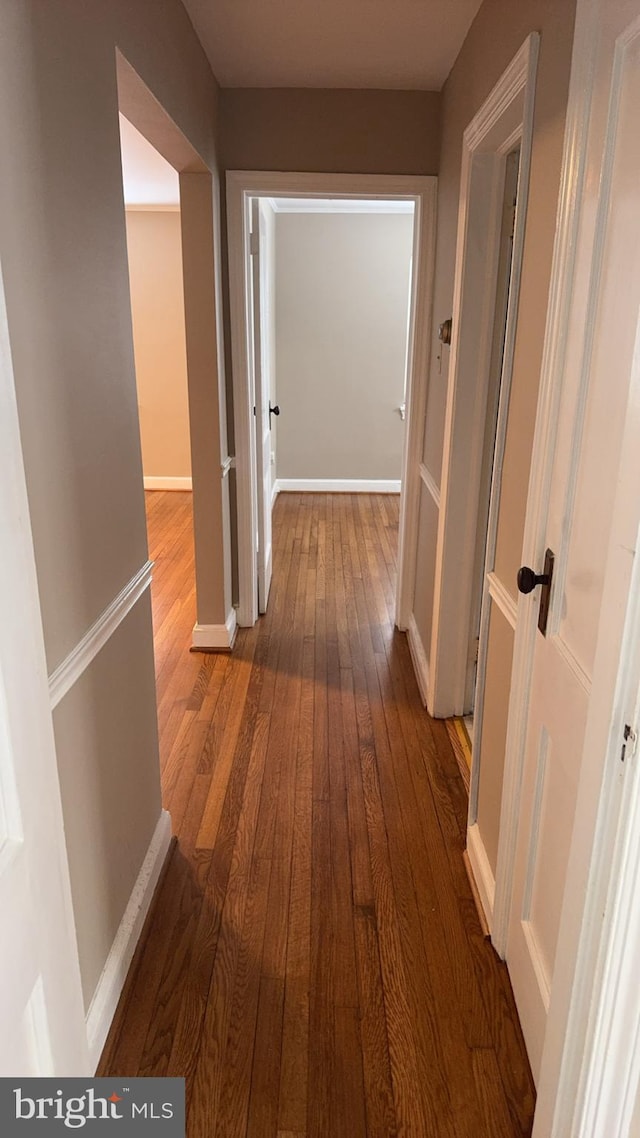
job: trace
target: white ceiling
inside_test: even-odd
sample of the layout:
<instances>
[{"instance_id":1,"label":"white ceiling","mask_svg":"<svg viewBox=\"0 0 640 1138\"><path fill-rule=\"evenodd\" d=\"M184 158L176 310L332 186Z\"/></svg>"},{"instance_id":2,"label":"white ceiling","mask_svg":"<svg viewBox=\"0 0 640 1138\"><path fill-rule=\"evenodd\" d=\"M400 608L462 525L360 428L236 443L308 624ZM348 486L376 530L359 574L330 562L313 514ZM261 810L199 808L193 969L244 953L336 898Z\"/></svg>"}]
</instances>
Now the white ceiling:
<instances>
[{"instance_id":1,"label":"white ceiling","mask_svg":"<svg viewBox=\"0 0 640 1138\"><path fill-rule=\"evenodd\" d=\"M121 113L120 122L121 150L125 205L136 205L175 206L179 205L179 180L178 173L155 149Z\"/></svg>"},{"instance_id":2,"label":"white ceiling","mask_svg":"<svg viewBox=\"0 0 640 1138\"><path fill-rule=\"evenodd\" d=\"M416 89L439 90L447 77L482 0L182 0L222 87L308 87Z\"/></svg>"}]
</instances>

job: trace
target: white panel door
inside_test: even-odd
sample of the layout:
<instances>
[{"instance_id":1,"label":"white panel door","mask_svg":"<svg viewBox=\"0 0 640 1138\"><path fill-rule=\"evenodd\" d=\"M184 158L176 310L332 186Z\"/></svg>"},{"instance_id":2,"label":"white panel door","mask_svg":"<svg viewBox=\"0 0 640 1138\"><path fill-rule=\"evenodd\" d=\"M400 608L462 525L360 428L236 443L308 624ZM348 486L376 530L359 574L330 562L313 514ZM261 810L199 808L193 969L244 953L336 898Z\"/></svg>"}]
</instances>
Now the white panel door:
<instances>
[{"instance_id":1,"label":"white panel door","mask_svg":"<svg viewBox=\"0 0 640 1138\"><path fill-rule=\"evenodd\" d=\"M274 300L271 289L266 232L265 204L258 198L252 200L251 233L253 317L253 337L257 486L258 556L258 609L261 614L266 612L272 573L272 507L270 394L271 388L271 346L269 340L272 321L272 307Z\"/></svg>"},{"instance_id":2,"label":"white panel door","mask_svg":"<svg viewBox=\"0 0 640 1138\"><path fill-rule=\"evenodd\" d=\"M561 333L566 340L560 402L552 429L556 429L555 446L547 446L548 493L538 532L538 574L546 546L556 557L546 637L536 630L506 956L534 1076L538 1076L545 1032L592 678L611 518L616 491L622 437L637 344L640 304L640 34L637 0L599 0L599 41L589 129L584 196L578 232L577 256L568 324ZM519 621L536 619L540 587L520 602Z\"/></svg>"},{"instance_id":3,"label":"white panel door","mask_svg":"<svg viewBox=\"0 0 640 1138\"><path fill-rule=\"evenodd\" d=\"M52 726L42 632L3 291L0 284L0 640L0 1076L84 1075L90 1072Z\"/></svg>"}]
</instances>

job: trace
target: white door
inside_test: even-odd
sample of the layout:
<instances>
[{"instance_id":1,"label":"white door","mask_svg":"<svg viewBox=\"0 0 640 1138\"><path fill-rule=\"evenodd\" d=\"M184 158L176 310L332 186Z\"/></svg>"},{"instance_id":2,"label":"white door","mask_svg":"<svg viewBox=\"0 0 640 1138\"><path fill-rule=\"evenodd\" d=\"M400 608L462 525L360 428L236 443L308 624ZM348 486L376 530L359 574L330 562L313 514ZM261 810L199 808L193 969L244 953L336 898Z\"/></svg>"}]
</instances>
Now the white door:
<instances>
[{"instance_id":1,"label":"white door","mask_svg":"<svg viewBox=\"0 0 640 1138\"><path fill-rule=\"evenodd\" d=\"M272 513L271 438L272 414L271 393L273 389L272 363L273 292L271 273L273 250L267 227L274 222L269 215L269 206L260 199L252 199L251 234L253 314L253 342L257 481L258 563L258 608L260 613L266 612L272 573Z\"/></svg>"},{"instance_id":2,"label":"white door","mask_svg":"<svg viewBox=\"0 0 640 1138\"><path fill-rule=\"evenodd\" d=\"M40 612L17 416L3 287L0 283L0 645L0 1076L89 1075L87 1044L49 700Z\"/></svg>"},{"instance_id":3,"label":"white door","mask_svg":"<svg viewBox=\"0 0 640 1138\"><path fill-rule=\"evenodd\" d=\"M535 629L530 684L519 684L516 667L510 712L510 730L529 698L524 722L524 761L518 805L515 850L509 850L509 802L503 805L498 871L503 885L510 872L505 860L510 852L513 873L505 954L534 1075L538 1077L546 1027L593 670L608 543L632 373L637 364L640 299L640 24L637 0L598 0L596 65L586 151L584 189L578 221L575 267L568 315L561 315L561 300L551 310L545 356L549 363L548 386L543 376L525 540L532 568L540 574L547 547L556 555L546 635ZM518 621L521 644L524 630L536 628L541 586L520 599Z\"/></svg>"}]
</instances>

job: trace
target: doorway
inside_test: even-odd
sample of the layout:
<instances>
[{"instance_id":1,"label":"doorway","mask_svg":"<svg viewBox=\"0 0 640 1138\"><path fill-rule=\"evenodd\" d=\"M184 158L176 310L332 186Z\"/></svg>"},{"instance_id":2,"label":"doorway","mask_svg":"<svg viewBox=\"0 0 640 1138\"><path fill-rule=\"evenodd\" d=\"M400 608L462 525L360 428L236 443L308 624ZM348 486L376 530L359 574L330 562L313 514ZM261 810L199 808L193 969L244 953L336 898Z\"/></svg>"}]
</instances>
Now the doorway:
<instances>
[{"instance_id":1,"label":"doorway","mask_svg":"<svg viewBox=\"0 0 640 1138\"><path fill-rule=\"evenodd\" d=\"M499 245L490 361L487 392L486 415L480 477L478 519L473 575L473 588L466 688L463 712L463 720L472 755L474 740L474 714L478 689L481 699L483 678L478 663L487 655L488 619L482 619L482 609L486 606L485 591L488 587L488 575L493 571L495 554L495 531L494 516L497 511L500 486L501 441L497 433L499 411L502 394L502 381L505 368L505 351L511 287L520 162L520 145L506 155L504 166L504 184L499 232Z\"/></svg>"},{"instance_id":2,"label":"doorway","mask_svg":"<svg viewBox=\"0 0 640 1138\"><path fill-rule=\"evenodd\" d=\"M412 274L406 377L406 432L400 467L401 498L400 509L400 568L396 610L397 623L402 627L402 596L415 569L414 514L417 503L416 482L419 478L418 435L416 426L424 412L424 381L430 310L436 182L434 178L399 178L383 176L309 175L231 172L227 176L232 344L238 514L238 562L239 594L238 623L251 626L260 614L264 588L260 589L260 547L268 551L269 536L259 530L271 508L263 490L268 483L265 458L269 440L269 388L256 383L255 359L264 363L264 345L255 341L254 295L260 281L251 258L260 236L252 238L252 202L261 199L296 201L300 213L312 199L323 202L325 212L331 202L345 212L360 202L373 213L382 201L415 208L415 220L411 253L415 270ZM401 424L403 409L401 384L394 412Z\"/></svg>"},{"instance_id":3,"label":"doorway","mask_svg":"<svg viewBox=\"0 0 640 1138\"><path fill-rule=\"evenodd\" d=\"M258 609L265 613L272 567L271 508L279 492L399 494L401 488L407 343L407 314L409 309L414 218L413 202L269 198L251 198L252 252L251 259L254 415L257 474Z\"/></svg>"},{"instance_id":4,"label":"doorway","mask_svg":"<svg viewBox=\"0 0 640 1138\"><path fill-rule=\"evenodd\" d=\"M151 588L159 742L163 789L166 794L165 773L171 752L170 705L167 678L179 657L189 650L196 612L191 460L179 174L121 113L120 132L130 297L149 558L154 568Z\"/></svg>"},{"instance_id":5,"label":"doorway","mask_svg":"<svg viewBox=\"0 0 640 1138\"><path fill-rule=\"evenodd\" d=\"M185 331L194 534L196 620L191 633L191 647L207 651L231 650L235 634L235 614L231 594L231 547L228 473L231 465L226 438L226 404L221 339L221 290L216 252L220 245L220 213L217 187L213 173L119 51L116 51L119 108L121 113L172 169L179 179L180 237L182 247L183 301Z\"/></svg>"}]
</instances>

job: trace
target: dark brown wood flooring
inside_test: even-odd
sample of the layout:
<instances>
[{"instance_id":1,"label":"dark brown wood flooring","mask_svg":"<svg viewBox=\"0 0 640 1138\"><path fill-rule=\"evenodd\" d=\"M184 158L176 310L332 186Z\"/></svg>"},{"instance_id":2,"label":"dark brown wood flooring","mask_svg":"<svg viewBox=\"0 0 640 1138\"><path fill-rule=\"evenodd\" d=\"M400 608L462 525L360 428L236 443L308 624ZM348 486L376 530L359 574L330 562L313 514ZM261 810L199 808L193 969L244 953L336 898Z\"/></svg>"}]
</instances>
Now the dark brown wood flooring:
<instances>
[{"instance_id":1,"label":"dark brown wood flooring","mask_svg":"<svg viewBox=\"0 0 640 1138\"><path fill-rule=\"evenodd\" d=\"M421 705L405 637L393 628L398 506L395 496L280 494L274 510L274 575L268 612L252 630L240 630L233 655L190 654L187 649L194 620L191 506L189 494L148 494L150 552L156 563L153 598L164 797L178 838L145 928L102 1060L100 1074L187 1076L188 1138L393 1138L511 1138L530 1134L534 1101L533 1086L506 969L482 933L463 866L467 796L444 724L430 719Z\"/></svg>"}]
</instances>

